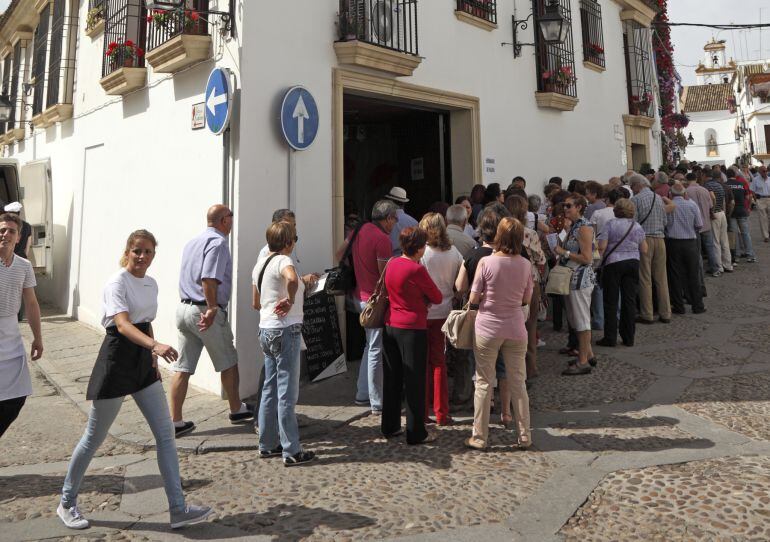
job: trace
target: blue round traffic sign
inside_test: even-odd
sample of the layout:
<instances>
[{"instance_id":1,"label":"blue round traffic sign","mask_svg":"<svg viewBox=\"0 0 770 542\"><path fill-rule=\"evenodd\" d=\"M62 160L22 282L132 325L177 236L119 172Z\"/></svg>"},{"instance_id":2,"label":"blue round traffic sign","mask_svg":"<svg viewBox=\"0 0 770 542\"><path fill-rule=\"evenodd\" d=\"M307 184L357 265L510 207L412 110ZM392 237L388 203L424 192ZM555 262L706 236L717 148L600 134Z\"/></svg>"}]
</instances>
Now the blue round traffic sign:
<instances>
[{"instance_id":1,"label":"blue round traffic sign","mask_svg":"<svg viewBox=\"0 0 770 542\"><path fill-rule=\"evenodd\" d=\"M281 108L281 124L283 135L290 146L296 150L304 150L311 146L317 135L319 126L319 111L315 100L310 92L302 86L295 86L288 90L284 97Z\"/></svg>"},{"instance_id":2,"label":"blue round traffic sign","mask_svg":"<svg viewBox=\"0 0 770 542\"><path fill-rule=\"evenodd\" d=\"M208 79L205 91L205 111L206 123L210 131L216 135L223 133L228 128L232 110L232 100L231 75L229 70L225 68L214 68L211 72Z\"/></svg>"}]
</instances>

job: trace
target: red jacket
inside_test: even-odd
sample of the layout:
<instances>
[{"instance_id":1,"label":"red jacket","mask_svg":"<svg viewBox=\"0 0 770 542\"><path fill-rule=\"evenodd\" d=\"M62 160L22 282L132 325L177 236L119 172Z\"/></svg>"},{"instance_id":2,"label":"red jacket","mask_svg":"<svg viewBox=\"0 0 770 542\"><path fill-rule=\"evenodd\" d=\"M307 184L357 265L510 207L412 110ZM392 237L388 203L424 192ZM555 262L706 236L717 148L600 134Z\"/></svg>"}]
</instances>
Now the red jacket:
<instances>
[{"instance_id":1,"label":"red jacket","mask_svg":"<svg viewBox=\"0 0 770 542\"><path fill-rule=\"evenodd\" d=\"M385 273L385 284L389 298L389 306L385 316L385 324L394 328L423 330L427 328L427 321L428 303L437 304L442 302L442 294L429 275L424 266L405 257L398 257L389 261Z\"/></svg>"}]
</instances>

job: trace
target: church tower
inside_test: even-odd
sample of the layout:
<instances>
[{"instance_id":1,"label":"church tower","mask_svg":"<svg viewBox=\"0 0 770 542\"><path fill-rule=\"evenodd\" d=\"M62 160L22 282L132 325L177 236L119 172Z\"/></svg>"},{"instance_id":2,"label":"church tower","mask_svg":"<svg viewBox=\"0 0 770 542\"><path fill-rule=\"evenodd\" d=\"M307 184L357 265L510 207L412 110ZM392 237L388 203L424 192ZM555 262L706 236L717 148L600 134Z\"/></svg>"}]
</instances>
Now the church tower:
<instances>
[{"instance_id":1,"label":"church tower","mask_svg":"<svg viewBox=\"0 0 770 542\"><path fill-rule=\"evenodd\" d=\"M731 83L736 67L735 61L731 59L728 61L726 55L726 44L725 40L716 41L713 37L712 40L704 46L704 61L701 61L695 71L697 75L699 85Z\"/></svg>"}]
</instances>

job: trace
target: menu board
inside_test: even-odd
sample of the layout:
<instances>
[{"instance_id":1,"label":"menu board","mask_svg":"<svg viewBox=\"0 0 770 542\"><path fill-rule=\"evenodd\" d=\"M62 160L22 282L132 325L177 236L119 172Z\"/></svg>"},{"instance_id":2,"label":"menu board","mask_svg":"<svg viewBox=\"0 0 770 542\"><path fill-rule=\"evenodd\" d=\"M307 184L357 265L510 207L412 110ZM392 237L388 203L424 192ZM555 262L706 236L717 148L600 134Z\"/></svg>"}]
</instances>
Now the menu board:
<instances>
[{"instance_id":1,"label":"menu board","mask_svg":"<svg viewBox=\"0 0 770 542\"><path fill-rule=\"evenodd\" d=\"M307 297L304 302L303 338L307 349L305 354L308 372L311 381L318 381L342 373L346 371L346 364L336 306L334 297L323 291Z\"/></svg>"}]
</instances>

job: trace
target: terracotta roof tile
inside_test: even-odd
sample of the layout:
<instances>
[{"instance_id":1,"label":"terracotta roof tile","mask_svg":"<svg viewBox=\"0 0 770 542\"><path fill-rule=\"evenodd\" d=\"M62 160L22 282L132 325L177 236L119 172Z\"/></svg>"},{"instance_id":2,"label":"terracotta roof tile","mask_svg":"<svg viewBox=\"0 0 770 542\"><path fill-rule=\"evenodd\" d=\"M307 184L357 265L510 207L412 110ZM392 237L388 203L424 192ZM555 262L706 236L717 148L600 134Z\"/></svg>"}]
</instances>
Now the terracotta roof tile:
<instances>
[{"instance_id":1,"label":"terracotta roof tile","mask_svg":"<svg viewBox=\"0 0 770 542\"><path fill-rule=\"evenodd\" d=\"M710 85L703 85L686 87L686 91L684 109L684 113L728 110L727 100L733 93L731 84L712 84Z\"/></svg>"}]
</instances>

